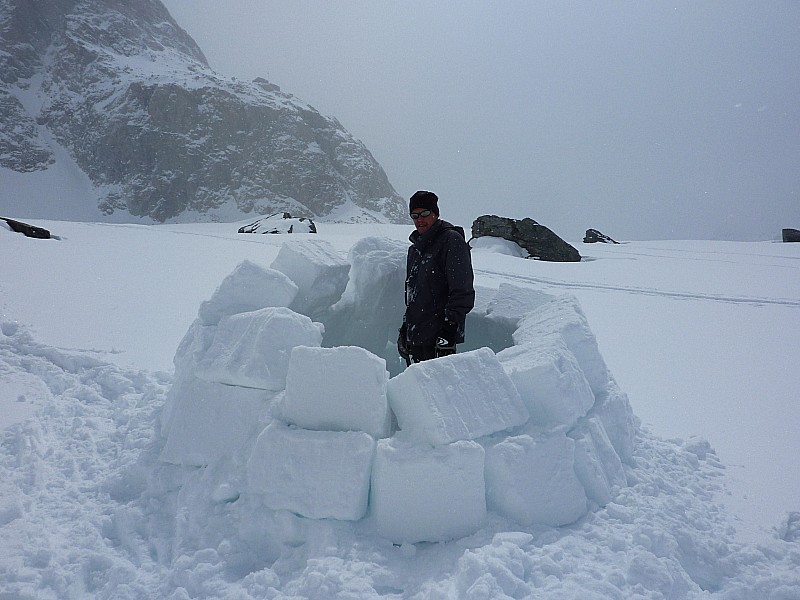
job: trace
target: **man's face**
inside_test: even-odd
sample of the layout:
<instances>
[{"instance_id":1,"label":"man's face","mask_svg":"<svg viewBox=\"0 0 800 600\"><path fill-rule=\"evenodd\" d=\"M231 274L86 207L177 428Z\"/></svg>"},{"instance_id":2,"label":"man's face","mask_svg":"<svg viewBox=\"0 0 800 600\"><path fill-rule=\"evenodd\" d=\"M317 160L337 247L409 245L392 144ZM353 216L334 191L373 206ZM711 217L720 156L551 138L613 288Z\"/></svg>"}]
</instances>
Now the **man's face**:
<instances>
[{"instance_id":1,"label":"man's face","mask_svg":"<svg viewBox=\"0 0 800 600\"><path fill-rule=\"evenodd\" d=\"M438 217L433 211L425 209L417 209L411 213L411 217L414 223L416 230L421 234L425 234L436 221Z\"/></svg>"}]
</instances>

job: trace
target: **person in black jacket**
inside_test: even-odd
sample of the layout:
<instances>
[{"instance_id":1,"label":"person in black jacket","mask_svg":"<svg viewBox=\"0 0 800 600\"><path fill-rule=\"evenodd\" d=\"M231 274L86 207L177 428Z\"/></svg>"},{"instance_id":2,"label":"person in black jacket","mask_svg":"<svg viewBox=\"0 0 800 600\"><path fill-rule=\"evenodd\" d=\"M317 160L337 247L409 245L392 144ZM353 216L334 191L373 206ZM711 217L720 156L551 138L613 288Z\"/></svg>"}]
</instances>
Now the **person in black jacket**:
<instances>
[{"instance_id":1,"label":"person in black jacket","mask_svg":"<svg viewBox=\"0 0 800 600\"><path fill-rule=\"evenodd\" d=\"M438 197L430 191L418 191L410 198L410 214L416 229L410 236L411 245L408 250L405 295L406 310L398 339L398 351L408 364L455 353L457 344L463 342L466 316L473 307L475 297L470 250L465 238L463 229L439 218Z\"/></svg>"}]
</instances>

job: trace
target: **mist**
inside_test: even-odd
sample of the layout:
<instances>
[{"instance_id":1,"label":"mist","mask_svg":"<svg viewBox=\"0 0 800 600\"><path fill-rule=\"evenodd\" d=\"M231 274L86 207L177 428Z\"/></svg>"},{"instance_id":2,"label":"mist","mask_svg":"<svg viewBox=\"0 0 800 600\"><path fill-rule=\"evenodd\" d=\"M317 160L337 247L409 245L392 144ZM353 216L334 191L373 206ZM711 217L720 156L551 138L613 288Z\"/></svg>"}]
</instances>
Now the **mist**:
<instances>
[{"instance_id":1,"label":"mist","mask_svg":"<svg viewBox=\"0 0 800 600\"><path fill-rule=\"evenodd\" d=\"M788 0L759 3L739 0L656 2L618 1L587 4L574 2L379 2L352 0L322 3L305 0L164 0L173 17L197 40L215 71L244 80L262 76L340 122L370 149L399 193L407 198L420 188L438 193L443 218L468 227L480 213L534 219L569 240L580 239L587 228L596 228L616 239L706 239L759 240L780 239L781 227L800 228L800 3Z\"/></svg>"}]
</instances>

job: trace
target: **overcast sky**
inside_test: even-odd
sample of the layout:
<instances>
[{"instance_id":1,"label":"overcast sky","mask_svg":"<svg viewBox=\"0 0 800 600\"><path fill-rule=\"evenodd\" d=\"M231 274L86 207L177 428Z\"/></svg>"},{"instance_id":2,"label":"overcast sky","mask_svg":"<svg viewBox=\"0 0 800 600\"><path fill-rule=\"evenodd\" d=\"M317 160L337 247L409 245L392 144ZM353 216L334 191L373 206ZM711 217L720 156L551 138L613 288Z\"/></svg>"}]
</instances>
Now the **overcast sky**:
<instances>
[{"instance_id":1,"label":"overcast sky","mask_svg":"<svg viewBox=\"0 0 800 600\"><path fill-rule=\"evenodd\" d=\"M343 124L355 136L363 141L386 171L395 189L406 199L419 188L437 192L443 217L468 227L480 213L533 218L569 240L579 239L590 226L618 239L779 239L781 227L800 228L800 4L797 0L505 1L394 2L371 0L163 0L174 17L198 42L215 71L242 79L264 77Z\"/></svg>"}]
</instances>

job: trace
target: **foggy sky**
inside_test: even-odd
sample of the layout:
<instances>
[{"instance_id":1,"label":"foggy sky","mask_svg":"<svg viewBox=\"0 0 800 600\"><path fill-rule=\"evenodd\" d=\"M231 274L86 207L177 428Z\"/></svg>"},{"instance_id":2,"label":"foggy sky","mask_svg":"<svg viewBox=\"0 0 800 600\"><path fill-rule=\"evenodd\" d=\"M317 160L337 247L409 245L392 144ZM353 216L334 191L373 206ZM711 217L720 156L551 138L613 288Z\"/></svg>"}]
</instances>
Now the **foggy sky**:
<instances>
[{"instance_id":1,"label":"foggy sky","mask_svg":"<svg viewBox=\"0 0 800 600\"><path fill-rule=\"evenodd\" d=\"M335 119L370 149L399 193L406 198L419 188L438 193L442 217L468 227L479 214L531 217L567 239L579 240L587 228L594 227L617 239L779 239L781 227L800 228L800 2L790 0L571 1L458 1L444 2L353 0L164 0L173 17L197 40L215 71L244 80L262 76Z\"/></svg>"}]
</instances>

